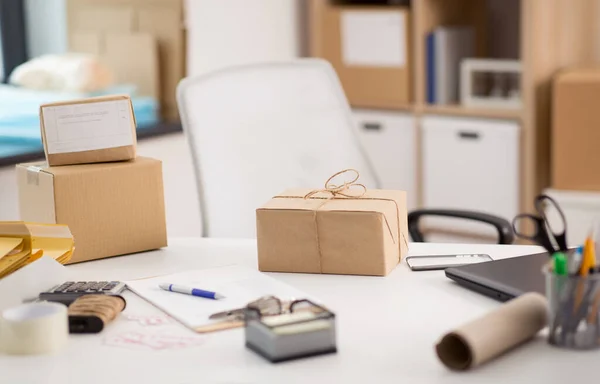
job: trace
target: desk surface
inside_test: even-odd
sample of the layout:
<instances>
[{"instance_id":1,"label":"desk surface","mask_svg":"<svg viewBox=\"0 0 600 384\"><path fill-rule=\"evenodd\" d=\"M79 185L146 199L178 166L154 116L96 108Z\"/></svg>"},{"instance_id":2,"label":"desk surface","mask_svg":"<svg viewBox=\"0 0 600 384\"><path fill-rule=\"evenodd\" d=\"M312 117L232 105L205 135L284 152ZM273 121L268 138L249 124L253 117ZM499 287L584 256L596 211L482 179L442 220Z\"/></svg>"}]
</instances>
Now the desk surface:
<instances>
[{"instance_id":1,"label":"desk surface","mask_svg":"<svg viewBox=\"0 0 600 384\"><path fill-rule=\"evenodd\" d=\"M541 334L536 340L493 362L469 373L451 373L439 363L434 352L434 344L443 333L501 305L490 299L462 288L445 278L443 272L412 272L403 262L387 278L373 277L299 274L270 274L275 277L319 299L337 314L339 353L273 365L245 348L241 329L199 336L175 323L159 326L143 326L132 320L133 316L161 315L159 310L127 291L128 307L119 319L98 335L76 335L71 337L68 347L55 355L27 357L0 355L0 383L16 383L269 383L297 382L318 383L352 383L356 382L387 383L432 383L535 382L556 383L569 380L576 371L578 379L592 375L600 356L600 352L568 352L548 346ZM256 243L251 240L171 239L169 247L162 250L69 266L78 280L126 280L194 269L234 264L256 267ZM539 252L537 247L519 246L440 244L410 244L410 255L465 253L488 253L495 259ZM147 350L115 345L114 339L125 334L162 334L192 337L198 345L181 349Z\"/></svg>"}]
</instances>

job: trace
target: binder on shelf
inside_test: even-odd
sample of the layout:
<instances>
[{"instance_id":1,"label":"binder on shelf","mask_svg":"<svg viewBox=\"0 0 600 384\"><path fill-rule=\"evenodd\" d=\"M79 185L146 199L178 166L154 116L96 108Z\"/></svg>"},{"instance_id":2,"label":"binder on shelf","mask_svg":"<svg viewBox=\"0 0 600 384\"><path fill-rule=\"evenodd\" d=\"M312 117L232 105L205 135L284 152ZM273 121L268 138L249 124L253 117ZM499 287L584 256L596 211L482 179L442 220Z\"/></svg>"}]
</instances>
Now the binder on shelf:
<instances>
[{"instance_id":1,"label":"binder on shelf","mask_svg":"<svg viewBox=\"0 0 600 384\"><path fill-rule=\"evenodd\" d=\"M430 104L453 104L459 102L459 86L460 64L462 59L474 56L475 50L475 46L474 31L472 27L466 26L453 26L451 27L439 27L432 31L427 37L426 42L427 60L426 64L427 80L427 102Z\"/></svg>"}]
</instances>

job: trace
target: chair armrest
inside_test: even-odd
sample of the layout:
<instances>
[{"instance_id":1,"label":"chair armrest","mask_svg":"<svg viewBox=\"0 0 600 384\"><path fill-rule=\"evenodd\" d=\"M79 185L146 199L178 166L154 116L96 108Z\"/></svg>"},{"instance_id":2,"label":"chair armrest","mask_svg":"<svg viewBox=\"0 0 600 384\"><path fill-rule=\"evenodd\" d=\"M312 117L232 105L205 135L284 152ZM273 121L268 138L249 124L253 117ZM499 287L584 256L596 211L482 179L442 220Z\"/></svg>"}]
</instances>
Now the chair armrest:
<instances>
[{"instance_id":1,"label":"chair armrest","mask_svg":"<svg viewBox=\"0 0 600 384\"><path fill-rule=\"evenodd\" d=\"M460 210L430 209L421 209L410 212L408 216L408 230L413 241L418 242L423 242L425 241L419 227L419 222L422 216L438 216L456 218L460 218L482 222L493 225L498 232L498 244L512 244L514 240L514 235L510 223L506 220L497 216L480 212Z\"/></svg>"}]
</instances>

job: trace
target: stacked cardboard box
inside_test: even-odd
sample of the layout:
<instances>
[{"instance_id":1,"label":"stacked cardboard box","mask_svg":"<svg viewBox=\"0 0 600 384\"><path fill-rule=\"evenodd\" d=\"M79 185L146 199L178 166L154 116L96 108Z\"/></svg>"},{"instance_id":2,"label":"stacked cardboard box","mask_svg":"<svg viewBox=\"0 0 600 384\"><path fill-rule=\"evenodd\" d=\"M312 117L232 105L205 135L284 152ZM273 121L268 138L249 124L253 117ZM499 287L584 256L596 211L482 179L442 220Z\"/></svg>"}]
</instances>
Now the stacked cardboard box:
<instances>
[{"instance_id":1,"label":"stacked cardboard box","mask_svg":"<svg viewBox=\"0 0 600 384\"><path fill-rule=\"evenodd\" d=\"M139 87L138 92L144 96L156 96L160 101L162 114L165 119L178 119L176 99L176 86L185 74L185 38L183 0L67 0L68 41L70 50L76 52L91 53L103 58L115 73L119 82L135 83Z\"/></svg>"},{"instance_id":2,"label":"stacked cardboard box","mask_svg":"<svg viewBox=\"0 0 600 384\"><path fill-rule=\"evenodd\" d=\"M167 245L162 173L162 164L159 160L136 156L135 120L129 98L125 96L116 96L45 105L40 108L41 127L47 162L16 165L19 190L19 205L21 218L27 221L68 225L75 239L75 250L70 262L78 262L159 248Z\"/></svg>"}]
</instances>

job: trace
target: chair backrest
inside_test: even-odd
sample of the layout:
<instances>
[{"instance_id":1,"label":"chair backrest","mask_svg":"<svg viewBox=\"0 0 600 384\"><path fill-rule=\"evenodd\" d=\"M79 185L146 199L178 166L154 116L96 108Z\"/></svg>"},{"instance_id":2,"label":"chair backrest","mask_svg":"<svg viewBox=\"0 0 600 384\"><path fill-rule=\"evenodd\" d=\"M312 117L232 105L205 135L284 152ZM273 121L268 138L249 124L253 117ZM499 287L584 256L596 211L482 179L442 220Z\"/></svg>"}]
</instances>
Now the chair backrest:
<instances>
[{"instance_id":1,"label":"chair backrest","mask_svg":"<svg viewBox=\"0 0 600 384\"><path fill-rule=\"evenodd\" d=\"M353 131L351 111L336 74L328 62L317 59L300 59L292 62L253 65L232 68L197 77L183 79L178 88L178 104L184 130L190 146L197 177L204 236L217 237L255 237L255 210L273 196L289 187L322 188L325 181L331 174L346 168L356 168L361 174L360 182L371 188L378 188L374 174Z\"/></svg>"}]
</instances>

